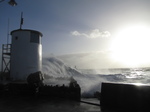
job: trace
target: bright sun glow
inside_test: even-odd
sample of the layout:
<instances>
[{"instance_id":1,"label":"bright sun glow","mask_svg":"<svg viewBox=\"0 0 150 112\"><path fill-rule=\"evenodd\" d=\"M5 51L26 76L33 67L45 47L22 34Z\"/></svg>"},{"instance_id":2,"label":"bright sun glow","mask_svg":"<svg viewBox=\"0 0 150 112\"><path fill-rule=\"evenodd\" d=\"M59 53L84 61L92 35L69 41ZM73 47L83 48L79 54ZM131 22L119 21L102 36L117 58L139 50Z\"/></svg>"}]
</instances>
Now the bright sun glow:
<instances>
[{"instance_id":1,"label":"bright sun glow","mask_svg":"<svg viewBox=\"0 0 150 112\"><path fill-rule=\"evenodd\" d=\"M120 31L119 32L116 37L113 41L111 47L112 55L115 60L127 65L132 66L138 66L147 63L150 58L150 29L148 27L139 25L137 26L133 26L127 27Z\"/></svg>"}]
</instances>

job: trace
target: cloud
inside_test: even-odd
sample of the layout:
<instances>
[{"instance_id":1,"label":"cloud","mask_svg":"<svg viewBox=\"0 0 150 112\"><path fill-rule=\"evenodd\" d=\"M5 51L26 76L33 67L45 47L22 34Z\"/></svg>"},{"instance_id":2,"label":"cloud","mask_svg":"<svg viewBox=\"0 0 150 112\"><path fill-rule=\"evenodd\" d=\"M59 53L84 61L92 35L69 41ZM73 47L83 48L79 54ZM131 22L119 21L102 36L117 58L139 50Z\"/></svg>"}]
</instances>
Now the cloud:
<instances>
[{"instance_id":1,"label":"cloud","mask_svg":"<svg viewBox=\"0 0 150 112\"><path fill-rule=\"evenodd\" d=\"M94 38L107 37L109 37L111 35L109 31L100 31L99 29L95 29L93 30L88 33L81 33L77 31L73 31L70 33L74 36L82 36L93 39Z\"/></svg>"}]
</instances>

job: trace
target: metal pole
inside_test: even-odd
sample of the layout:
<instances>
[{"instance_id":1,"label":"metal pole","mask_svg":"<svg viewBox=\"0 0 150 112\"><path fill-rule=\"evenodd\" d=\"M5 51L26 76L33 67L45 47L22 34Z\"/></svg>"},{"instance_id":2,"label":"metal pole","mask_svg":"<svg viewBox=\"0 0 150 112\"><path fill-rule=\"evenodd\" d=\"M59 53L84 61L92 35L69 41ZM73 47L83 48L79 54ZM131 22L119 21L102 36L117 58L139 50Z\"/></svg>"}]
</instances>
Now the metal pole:
<instances>
[{"instance_id":1,"label":"metal pole","mask_svg":"<svg viewBox=\"0 0 150 112\"><path fill-rule=\"evenodd\" d=\"M21 12L21 16L20 25L20 29L22 29L23 21L23 12Z\"/></svg>"},{"instance_id":2,"label":"metal pole","mask_svg":"<svg viewBox=\"0 0 150 112\"><path fill-rule=\"evenodd\" d=\"M8 26L7 31L7 46L9 42L9 17L8 19L8 24L7 28Z\"/></svg>"}]
</instances>

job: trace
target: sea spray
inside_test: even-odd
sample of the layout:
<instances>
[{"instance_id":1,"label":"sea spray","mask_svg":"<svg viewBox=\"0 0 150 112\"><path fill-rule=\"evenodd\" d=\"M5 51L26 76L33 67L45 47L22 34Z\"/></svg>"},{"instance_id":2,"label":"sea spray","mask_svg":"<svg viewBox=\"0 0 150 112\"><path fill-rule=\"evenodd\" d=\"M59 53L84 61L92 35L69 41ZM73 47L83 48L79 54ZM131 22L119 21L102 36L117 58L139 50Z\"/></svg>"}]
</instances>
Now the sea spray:
<instances>
[{"instance_id":1,"label":"sea spray","mask_svg":"<svg viewBox=\"0 0 150 112\"><path fill-rule=\"evenodd\" d=\"M150 69L144 68L140 69L126 68L120 69L108 69L96 70L96 73L94 70L88 71L90 70L78 70L74 68L72 68L66 65L63 61L58 58L50 56L51 57L43 58L43 72L45 75L45 83L60 85L65 84L67 85L69 83L70 79L70 77L73 77L81 87L81 95L84 96L91 96L97 91L101 92L101 83L104 82L109 82L128 83L137 83L150 84ZM62 79L64 80L58 80L58 78ZM93 71L95 72L90 72Z\"/></svg>"},{"instance_id":2,"label":"sea spray","mask_svg":"<svg viewBox=\"0 0 150 112\"><path fill-rule=\"evenodd\" d=\"M81 73L80 72L76 70L71 68L72 67L69 67L66 65L65 64L63 61L55 57L50 57L46 58L43 58L43 65L42 69L43 73L50 75L48 76L59 77L68 77L72 76L77 75L81 76Z\"/></svg>"},{"instance_id":3,"label":"sea spray","mask_svg":"<svg viewBox=\"0 0 150 112\"><path fill-rule=\"evenodd\" d=\"M43 68L42 70L45 75L45 79L44 82L48 84L57 85L65 84L66 86L68 83L70 78L68 77L73 77L77 82L80 85L81 89L81 94L88 95L92 95L95 91L99 91L100 89L100 82L102 82L102 80L100 78L93 75L87 75L83 74L77 70L70 67L69 67L63 63L63 61L55 57L48 57L43 59ZM64 80L57 80L58 78L62 79ZM97 88L94 87L96 87L97 87L97 84L98 86L98 88ZM95 88L94 90L93 88L94 88Z\"/></svg>"}]
</instances>

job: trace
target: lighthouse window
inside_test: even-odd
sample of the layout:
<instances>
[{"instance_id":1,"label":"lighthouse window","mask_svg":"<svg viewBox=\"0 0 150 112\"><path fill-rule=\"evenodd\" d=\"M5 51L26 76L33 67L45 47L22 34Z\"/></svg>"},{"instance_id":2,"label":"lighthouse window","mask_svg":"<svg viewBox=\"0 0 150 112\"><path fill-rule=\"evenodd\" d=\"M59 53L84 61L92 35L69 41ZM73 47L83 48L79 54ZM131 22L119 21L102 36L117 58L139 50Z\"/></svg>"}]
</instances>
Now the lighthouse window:
<instances>
[{"instance_id":1,"label":"lighthouse window","mask_svg":"<svg viewBox=\"0 0 150 112\"><path fill-rule=\"evenodd\" d=\"M16 35L15 40L18 40L18 37Z\"/></svg>"},{"instance_id":2,"label":"lighthouse window","mask_svg":"<svg viewBox=\"0 0 150 112\"><path fill-rule=\"evenodd\" d=\"M39 43L40 45L40 39L39 34L35 32L31 32L30 42L35 43Z\"/></svg>"}]
</instances>

